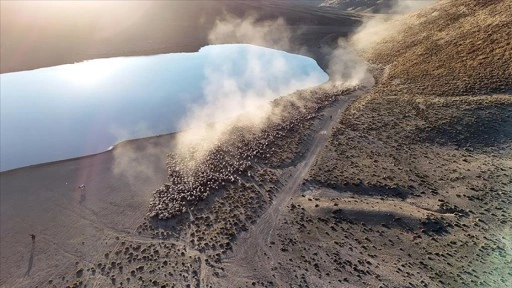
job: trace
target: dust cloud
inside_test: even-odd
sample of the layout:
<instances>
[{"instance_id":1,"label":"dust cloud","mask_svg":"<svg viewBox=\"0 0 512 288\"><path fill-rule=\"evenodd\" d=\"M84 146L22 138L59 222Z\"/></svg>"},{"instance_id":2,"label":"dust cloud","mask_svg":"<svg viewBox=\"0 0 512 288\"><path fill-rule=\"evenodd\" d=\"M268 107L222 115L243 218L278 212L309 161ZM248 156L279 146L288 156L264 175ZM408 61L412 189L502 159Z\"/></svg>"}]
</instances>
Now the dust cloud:
<instances>
[{"instance_id":1,"label":"dust cloud","mask_svg":"<svg viewBox=\"0 0 512 288\"><path fill-rule=\"evenodd\" d=\"M279 110L272 107L271 100L298 90L313 86L319 83L316 75L309 75L288 81L278 81L286 69L286 61L277 54L262 61L258 49L249 49L245 60L246 64L242 71L233 72L244 65L230 61L218 61L205 68L206 81L200 83L205 100L199 104L191 105L178 125L181 132L176 136L176 145L172 151L177 155L183 154L189 161L192 153L195 159L199 160L214 147L226 139L229 135L228 131L234 127L246 127L250 130L258 129L270 119L279 117ZM330 89L339 89L361 85L372 87L375 81L369 71L369 65L359 55L386 37L399 31L400 15L431 5L434 1L396 1L390 14L372 16L348 38L340 38L335 48L323 48L323 52L327 55ZM296 47L291 40L297 30L292 29L282 18L260 21L253 15L242 18L226 14L218 19L208 34L209 44L224 44L241 43L288 51L304 51L302 47ZM123 159L123 166L136 164L143 170L147 170L138 163L140 159ZM155 157L165 157L170 150L149 151ZM138 171L144 175L148 174L143 171Z\"/></svg>"},{"instance_id":2,"label":"dust cloud","mask_svg":"<svg viewBox=\"0 0 512 288\"><path fill-rule=\"evenodd\" d=\"M307 73L298 75L292 79L287 76L290 69L283 53L269 53L260 47L246 46L243 63L239 63L235 60L226 60L226 57L212 57L213 61L205 68L205 80L202 85L203 102L197 105L190 106L185 116L179 123L180 130L185 132L179 134L179 147L185 147L184 153L190 153L191 147L199 158L215 145L223 141L227 131L234 126L257 128L264 124L270 115L276 111L272 106L272 100L295 91L317 85L325 80L323 75L319 73Z\"/></svg>"},{"instance_id":3,"label":"dust cloud","mask_svg":"<svg viewBox=\"0 0 512 288\"><path fill-rule=\"evenodd\" d=\"M228 130L235 125L256 128L260 126L270 117L279 117L277 109L272 109L270 101L280 96L316 85L319 81L317 75L309 75L288 81L279 81L286 69L286 63L282 57L276 55L262 60L257 49L250 49L246 57L247 68L234 78L232 72L240 63L220 62L206 69L207 80L203 84L203 94L206 101L190 108L185 118L181 121L180 126L185 132L180 134L178 147L183 147L188 154L192 149L200 157L215 145L223 140ZM211 44L244 43L282 50L307 52L292 42L293 33L291 28L281 17L274 20L258 21L254 15L242 18L226 14L219 18L210 32L208 38ZM340 40L340 48L325 52L331 53L328 73L331 81L344 88L357 85L372 78L368 71L366 64L356 53ZM244 115L239 116L242 110ZM185 129L193 127L190 131Z\"/></svg>"},{"instance_id":4,"label":"dust cloud","mask_svg":"<svg viewBox=\"0 0 512 288\"><path fill-rule=\"evenodd\" d=\"M406 0L402 1L394 1L392 6L386 14L378 14L370 16L355 32L349 39L350 46L359 51L364 52L369 50L379 42L397 33L399 33L402 28L408 26L403 23L412 19L405 18L411 13L434 4L436 0L418 0L414 1Z\"/></svg>"},{"instance_id":5,"label":"dust cloud","mask_svg":"<svg viewBox=\"0 0 512 288\"><path fill-rule=\"evenodd\" d=\"M245 18L241 18L228 14L226 14L216 20L214 27L209 33L208 38L210 44L229 44L240 43L251 44L276 49L288 51L291 47L291 38L292 34L290 28L282 18L278 18L274 20L258 21L256 15L250 15Z\"/></svg>"},{"instance_id":6,"label":"dust cloud","mask_svg":"<svg viewBox=\"0 0 512 288\"><path fill-rule=\"evenodd\" d=\"M148 187L158 188L166 179L166 156L173 148L172 142L166 141L160 141L157 144L145 139L143 140L137 140L129 141L117 144L113 147L112 152L114 161L112 171L114 175L123 179L130 184L130 190L141 193L145 197L147 197Z\"/></svg>"},{"instance_id":7,"label":"dust cloud","mask_svg":"<svg viewBox=\"0 0 512 288\"><path fill-rule=\"evenodd\" d=\"M401 1L395 0L394 3L393 7L391 8L390 12L396 14L404 14L411 13L426 7L433 5L436 1L437 0L399 0Z\"/></svg>"},{"instance_id":8,"label":"dust cloud","mask_svg":"<svg viewBox=\"0 0 512 288\"><path fill-rule=\"evenodd\" d=\"M328 61L329 59L327 72L330 76L330 81L333 87L341 88L341 89L360 85L370 87L374 85L374 77L370 74L368 65L349 44L345 39L341 38L337 42L337 47L329 52Z\"/></svg>"}]
</instances>

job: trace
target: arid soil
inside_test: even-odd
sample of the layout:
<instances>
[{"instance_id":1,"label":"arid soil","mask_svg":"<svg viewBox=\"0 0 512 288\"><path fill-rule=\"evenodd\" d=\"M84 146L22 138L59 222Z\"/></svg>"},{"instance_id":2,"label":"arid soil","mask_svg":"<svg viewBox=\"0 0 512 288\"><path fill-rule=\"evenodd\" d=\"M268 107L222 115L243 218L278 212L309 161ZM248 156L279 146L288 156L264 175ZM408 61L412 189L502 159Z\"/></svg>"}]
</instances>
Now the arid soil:
<instances>
[{"instance_id":1,"label":"arid soil","mask_svg":"<svg viewBox=\"0 0 512 288\"><path fill-rule=\"evenodd\" d=\"M323 226L318 233L333 234L340 224L351 233L348 240L363 262L345 266L342 270L356 275L350 282L386 283L390 286L489 287L507 287L512 285L511 261L512 147L512 77L512 47L509 42L511 21L506 15L512 10L511 1L466 1L462 3L446 3L417 14L418 25L407 27L401 35L388 40L366 54L369 61L382 66L384 70L377 87L354 103L343 116L328 145L312 170L305 189L307 197L296 202L298 208L289 221L297 221L305 217L317 225L315 220L322 220ZM327 237L310 242L331 246Z\"/></svg>"},{"instance_id":2,"label":"arid soil","mask_svg":"<svg viewBox=\"0 0 512 288\"><path fill-rule=\"evenodd\" d=\"M510 287L512 283L512 101L510 28L512 1L445 1L407 17L399 32L373 49L361 52L374 69L375 87L334 88L328 84L282 97L272 102L272 112L258 127L246 128L237 120L227 136L211 144L205 154L195 147L178 147L178 134L124 142L107 152L92 156L30 167L0 173L0 247L1 253L0 286L5 287ZM450 41L441 41L438 35L449 35Z\"/></svg>"}]
</instances>

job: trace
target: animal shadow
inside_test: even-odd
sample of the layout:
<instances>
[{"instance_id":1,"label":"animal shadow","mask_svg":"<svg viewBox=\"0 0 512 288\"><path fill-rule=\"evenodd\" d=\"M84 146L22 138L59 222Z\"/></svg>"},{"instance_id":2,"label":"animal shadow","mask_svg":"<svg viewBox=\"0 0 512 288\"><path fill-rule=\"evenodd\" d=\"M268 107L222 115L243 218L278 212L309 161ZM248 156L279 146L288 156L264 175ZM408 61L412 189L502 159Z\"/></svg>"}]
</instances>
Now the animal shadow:
<instances>
[{"instance_id":1,"label":"animal shadow","mask_svg":"<svg viewBox=\"0 0 512 288\"><path fill-rule=\"evenodd\" d=\"M31 249L30 254L30 256L26 273L25 272L25 277L31 276L30 275L30 273L33 266L34 255L35 247L35 239L32 239Z\"/></svg>"}]
</instances>

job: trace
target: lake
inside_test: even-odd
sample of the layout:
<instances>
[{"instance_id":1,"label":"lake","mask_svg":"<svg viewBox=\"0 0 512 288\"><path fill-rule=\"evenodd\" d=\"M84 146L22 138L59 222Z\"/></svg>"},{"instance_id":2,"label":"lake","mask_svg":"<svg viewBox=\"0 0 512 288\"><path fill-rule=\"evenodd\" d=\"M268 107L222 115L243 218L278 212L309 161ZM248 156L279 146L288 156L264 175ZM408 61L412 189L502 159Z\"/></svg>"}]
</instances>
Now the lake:
<instances>
[{"instance_id":1,"label":"lake","mask_svg":"<svg viewBox=\"0 0 512 288\"><path fill-rule=\"evenodd\" d=\"M268 101L298 90L318 85L328 80L327 74L310 58L281 51L249 45L231 44L206 46L195 53L177 53L149 56L97 59L84 62L0 75L0 171L41 163L59 160L101 152L120 141L174 132L185 128L183 120L190 112L213 102L219 102L216 106L223 113L217 113L207 120L212 121L242 113L255 98Z\"/></svg>"}]
</instances>

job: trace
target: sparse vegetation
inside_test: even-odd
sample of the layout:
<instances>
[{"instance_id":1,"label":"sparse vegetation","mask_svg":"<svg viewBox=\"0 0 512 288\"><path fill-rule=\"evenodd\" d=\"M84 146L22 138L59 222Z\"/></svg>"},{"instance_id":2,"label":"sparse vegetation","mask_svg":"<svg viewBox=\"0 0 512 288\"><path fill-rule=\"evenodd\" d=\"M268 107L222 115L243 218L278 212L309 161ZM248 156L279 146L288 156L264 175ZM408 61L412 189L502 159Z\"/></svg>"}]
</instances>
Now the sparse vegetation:
<instances>
[{"instance_id":1,"label":"sparse vegetation","mask_svg":"<svg viewBox=\"0 0 512 288\"><path fill-rule=\"evenodd\" d=\"M94 257L83 257L89 241L85 232L75 250L52 243L54 249L69 259L70 266L54 271L49 279L37 274L48 287L346 287L509 287L512 282L512 254L510 250L512 214L512 59L511 1L450 0L409 17L401 33L380 43L376 49L366 51L365 57L372 65L377 84L348 107L333 128L330 121L351 92L358 93L363 90L351 89L336 91L317 88L284 97L273 102L273 109L281 111L256 130L234 125L230 135L212 147L205 157L195 157L194 151L170 151L167 160L167 182L153 193L147 216L114 227L91 221L98 211L86 206L88 214L79 215L95 233L104 236ZM37 241L49 241L51 236L38 234Z\"/></svg>"},{"instance_id":2,"label":"sparse vegetation","mask_svg":"<svg viewBox=\"0 0 512 288\"><path fill-rule=\"evenodd\" d=\"M511 279L503 265L492 264L496 259L485 250L474 251L475 247L489 246L502 250L503 225L512 219L498 207L510 202L510 183L512 152L512 82L512 47L508 42L511 30L504 27L512 25L506 11L512 10L511 1L463 1L448 1L408 18L412 25L406 27L401 34L389 39L367 54L368 60L384 68L377 85L372 91L353 104L334 131L328 145L309 174L313 189L333 189L338 192L349 193L351 198L359 199L361 207L371 205L377 208L392 199L388 189L396 189L407 192L406 202L412 205L406 215L424 211L436 211L424 217L418 225L412 225L412 238L406 237L410 232L393 229L393 225L402 221L380 224L385 230L365 234L396 241L391 247L384 243L372 244L379 250L369 252L368 257L386 254L387 259L396 259L390 265L397 270L386 272L403 284L414 279L410 285L475 286L487 285L501 287ZM405 270L399 256L406 252L414 259ZM344 217L349 224L356 225L361 216ZM429 278L412 277L414 271L421 271ZM473 219L486 214L485 224ZM366 244L355 251L371 251ZM510 261L510 255L502 254L502 261ZM378 283L394 283L389 280L379 279ZM502 274L490 272L498 269Z\"/></svg>"}]
</instances>

